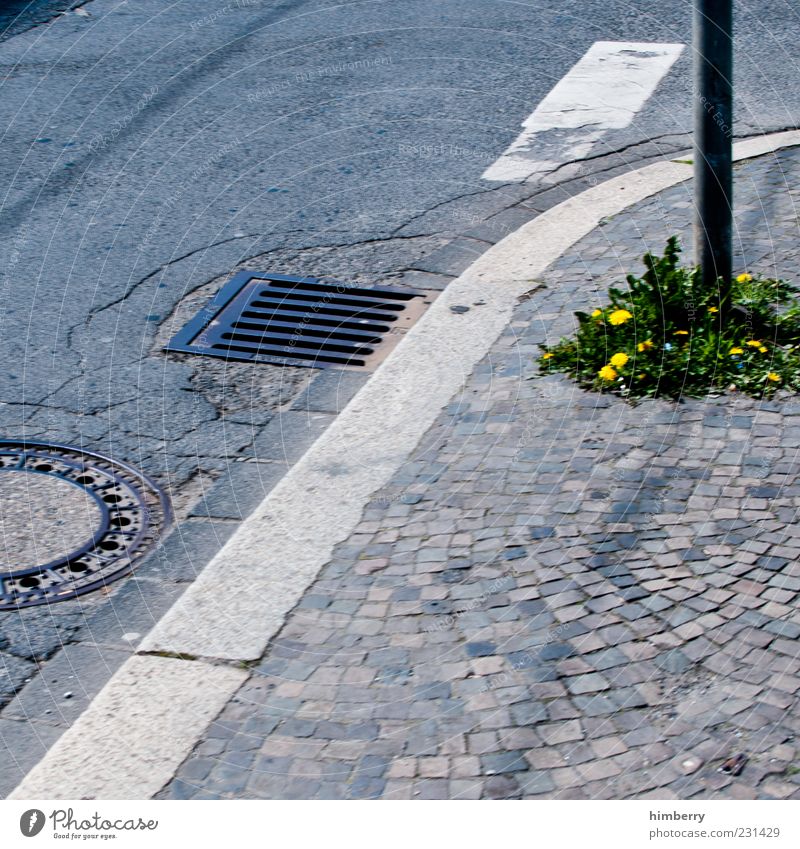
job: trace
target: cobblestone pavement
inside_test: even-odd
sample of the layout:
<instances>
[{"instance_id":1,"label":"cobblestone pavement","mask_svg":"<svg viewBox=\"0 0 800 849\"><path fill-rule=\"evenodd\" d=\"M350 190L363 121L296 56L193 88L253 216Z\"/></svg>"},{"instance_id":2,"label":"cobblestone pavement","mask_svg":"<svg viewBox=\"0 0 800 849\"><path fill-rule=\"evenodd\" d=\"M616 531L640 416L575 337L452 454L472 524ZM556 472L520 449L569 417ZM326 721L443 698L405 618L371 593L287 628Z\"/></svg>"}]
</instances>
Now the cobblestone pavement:
<instances>
[{"instance_id":1,"label":"cobblestone pavement","mask_svg":"<svg viewBox=\"0 0 800 849\"><path fill-rule=\"evenodd\" d=\"M213 724L161 796L169 798L800 798L798 638L800 634L799 487L800 401L790 397L765 402L732 396L677 404L653 400L633 408L620 399L581 391L561 376L529 380L538 343L570 331L573 309L596 305L607 285L678 231L688 243L691 184L668 191L601 226L547 272L547 288L521 303L510 326L390 485L374 495L356 532L335 553L241 690ZM737 225L743 248L736 268L796 278L800 242L796 217L800 151L794 150L741 165L737 171ZM738 777L718 772L722 760L742 752L749 760Z\"/></svg>"}]
</instances>

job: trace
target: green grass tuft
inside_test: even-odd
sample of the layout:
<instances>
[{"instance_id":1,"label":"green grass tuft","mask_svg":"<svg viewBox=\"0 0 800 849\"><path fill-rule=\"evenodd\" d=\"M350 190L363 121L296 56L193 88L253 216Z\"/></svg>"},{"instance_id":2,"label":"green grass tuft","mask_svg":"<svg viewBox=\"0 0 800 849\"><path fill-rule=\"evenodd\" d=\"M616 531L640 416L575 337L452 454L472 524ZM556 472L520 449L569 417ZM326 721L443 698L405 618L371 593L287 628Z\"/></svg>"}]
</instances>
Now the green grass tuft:
<instances>
[{"instance_id":1,"label":"green grass tuft","mask_svg":"<svg viewBox=\"0 0 800 849\"><path fill-rule=\"evenodd\" d=\"M795 287L782 280L757 278L745 273L733 280L729 305L721 301L718 283L705 284L698 268L690 269L679 266L680 248L676 237L671 237L661 258L648 253L644 258L646 270L642 277L628 275L626 288L609 288L609 302L577 313L578 329L573 338L565 338L552 346L543 346L539 362L542 373L565 372L583 387L615 393L627 398L699 396L731 390L759 397L772 395L778 388L800 390L800 305Z\"/></svg>"}]
</instances>

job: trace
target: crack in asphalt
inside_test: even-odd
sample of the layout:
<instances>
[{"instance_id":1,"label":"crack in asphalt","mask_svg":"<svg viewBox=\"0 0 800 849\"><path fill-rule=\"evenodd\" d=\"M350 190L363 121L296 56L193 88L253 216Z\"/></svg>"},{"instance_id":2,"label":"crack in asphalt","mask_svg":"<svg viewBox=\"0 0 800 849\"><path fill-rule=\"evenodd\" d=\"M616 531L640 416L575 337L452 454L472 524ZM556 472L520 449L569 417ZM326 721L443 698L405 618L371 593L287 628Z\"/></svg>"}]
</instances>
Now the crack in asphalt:
<instances>
[{"instance_id":1,"label":"crack in asphalt","mask_svg":"<svg viewBox=\"0 0 800 849\"><path fill-rule=\"evenodd\" d=\"M546 185L530 185L531 192L520 200L519 191L522 184L516 183L494 185L464 192L435 204L423 212L412 215L401 224L383 235L357 239L335 238L344 232L327 234L332 239L319 244L286 244L287 239L309 234L309 230L295 230L270 234L250 233L227 237L193 249L161 264L128 285L125 292L107 303L94 307L67 332L67 349L79 355L77 370L35 404L26 404L35 414L50 410L101 418L116 408L131 403L132 397L112 404L95 402L90 409L71 410L69 405L62 402L55 407L48 403L66 388L85 378L91 367L90 359L91 349L80 352L78 334L88 329L99 315L130 300L143 285L176 264L217 247L244 239L278 238L283 244L270 249L254 251L242 257L237 266L282 250L300 256L306 251L343 249L382 245L428 238L448 238L452 233L442 230L441 224L410 233L401 232L441 208L476 197L514 190L517 197L488 216L470 221L469 228L488 222L509 209L520 208L530 212L532 219L540 211L533 206L537 198L557 188L566 189L572 184L620 168L620 162L611 162L605 167ZM226 420L224 409L214 395L213 388L195 385L192 375L190 385L178 388L183 392L201 397L208 404L211 417L192 421L181 427L178 441L187 437L201 425ZM559 164L548 175L553 175L570 165L600 163L620 154L659 142L685 140L685 133L668 133L621 146L613 150ZM165 451L167 433L148 436L149 448L142 443L141 448L146 455ZM227 273L223 271L195 284L173 306L173 311L188 296ZM453 229L453 238L461 237L476 242L476 253L480 252L478 245L491 246L491 241L465 235ZM179 449L173 456L177 464L186 459L198 459L197 453ZM423 271L413 264L393 269L392 273ZM141 440L141 431L133 432L123 427L118 432ZM155 355L151 349L137 357L140 363ZM231 453L225 451L224 458L240 456L241 449ZM9 406L26 407L25 402L12 402ZM191 480L191 476L180 484L181 488Z\"/></svg>"},{"instance_id":2,"label":"crack in asphalt","mask_svg":"<svg viewBox=\"0 0 800 849\"><path fill-rule=\"evenodd\" d=\"M495 192L514 184L504 184L500 186L495 186L471 192L467 192L452 198L446 199L430 207L426 210L413 216L404 223L393 230L389 237L394 236L417 220L425 217L436 210L449 204L458 202L464 199ZM396 238L407 238L398 236Z\"/></svg>"},{"instance_id":3,"label":"crack in asphalt","mask_svg":"<svg viewBox=\"0 0 800 849\"><path fill-rule=\"evenodd\" d=\"M262 238L266 235L276 236L284 240L293 235L308 234L308 230L294 230L278 234L265 234L251 233L233 236L201 246L163 263L129 285L124 293L107 303L91 308L87 314L67 331L66 347L79 355L78 374L73 374L41 399L36 408L52 409L46 402L58 394L67 386L85 376L89 367L87 352L79 350L76 336L80 331L88 329L95 318L105 312L128 301L143 285L172 266L198 254L235 241ZM290 250L299 253L310 250L325 250L351 248L446 235L440 228L428 229L407 234L402 231L444 207L472 198L519 188L525 182L500 184L462 193L439 202L425 210L410 217L385 235L353 240L349 239L336 240L313 245L305 244L278 247L245 255L240 261L240 265L279 250ZM561 182L533 187L529 195L521 200L517 198L485 218L483 224L513 208L529 209L532 218L540 211L528 205L544 194L558 187L564 188L577 181L605 173L620 166L617 162L605 168L598 169L587 175L577 175ZM612 150L562 163L543 176L551 177L569 166L600 161L660 141L686 139L686 134L668 133L623 145ZM217 413L215 421L222 417L216 405L207 393L196 387L185 387L183 391L200 393ZM184 292L184 298L213 281L220 274L216 274ZM84 413L91 415L119 406L115 404L98 406ZM412 264L394 270L398 273L421 271ZM463 236L479 244L492 245L490 241L471 236ZM482 223L478 219L470 222L470 228ZM152 355L145 353L139 358L140 362ZM456 231L453 238L463 235Z\"/></svg>"},{"instance_id":4,"label":"crack in asphalt","mask_svg":"<svg viewBox=\"0 0 800 849\"><path fill-rule=\"evenodd\" d=\"M75 326L87 324L96 316L124 302L142 285L149 280L173 265L197 254L231 242L247 238L256 238L260 234L245 234L231 237L199 247L166 262L133 283L123 295L104 305L91 308L86 317Z\"/></svg>"},{"instance_id":5,"label":"crack in asphalt","mask_svg":"<svg viewBox=\"0 0 800 849\"><path fill-rule=\"evenodd\" d=\"M548 172L546 176L552 176L568 166L590 162L621 154L635 148L650 144L670 138L684 138L688 135L691 139L690 133L667 133L623 145L615 149L592 155L589 155L561 163L555 168ZM603 170L591 173L603 173Z\"/></svg>"},{"instance_id":6,"label":"crack in asphalt","mask_svg":"<svg viewBox=\"0 0 800 849\"><path fill-rule=\"evenodd\" d=\"M157 429L143 436L141 427L131 430L120 423L114 425L110 414L113 409L137 403L135 392L114 403L99 400L75 410L67 398L52 402L64 389L75 388L74 396L78 397L81 382L93 372L92 348L78 335L87 331L98 316L129 301L141 287L170 267L197 254L225 244L246 239L258 239L263 235L250 233L226 238L194 249L163 263L137 279L127 287L125 292L107 303L93 307L83 318L70 328L67 334L67 348L80 357L74 372L40 400L32 410L33 416L46 416L47 412L65 414L107 423L120 440L133 439L138 447L137 462L146 464L148 459L167 453L170 459L168 466L181 467L188 460L201 464L212 477L220 473L205 460L224 461L241 457L257 433L269 420L252 424L253 437L232 438L237 447L213 455L176 444L189 437L200 428L215 422L224 424L227 420L224 407L215 394L214 386L205 387L194 382L200 365L195 364L190 385L175 387L178 391L206 401L208 415L198 416L194 414L171 423L178 431L170 433ZM299 256L306 251L343 249L410 241L428 238L424 235L388 235L362 239L338 239L319 244L289 247L284 244L267 250L256 250L242 257L238 266L276 252L284 252ZM190 485L196 471L165 468L162 474L170 478L176 475L176 496ZM224 270L215 273L184 292L172 308L171 316L182 301L228 272ZM139 355L136 362L159 359L159 353L150 348ZM48 426L46 421L34 422L30 425L46 431ZM106 436L100 437L95 433L92 438L106 438L111 436L106 427ZM150 402L145 398L140 400L145 409ZM238 428L243 423L233 421ZM168 447L175 443L175 451ZM392 269L402 273L405 269ZM298 393L304 386L297 386ZM184 480L184 471L189 473Z\"/></svg>"},{"instance_id":7,"label":"crack in asphalt","mask_svg":"<svg viewBox=\"0 0 800 849\"><path fill-rule=\"evenodd\" d=\"M609 151L560 163L554 168L537 176L541 178L549 178L568 166L601 160L655 142L671 138L680 139L687 137L687 133L667 133L630 143ZM483 220L472 222L470 226L475 226L481 223L489 222L498 215L516 207L522 207L529 202L559 186L566 186L570 183L612 170L620 165L615 164L603 169L599 169L588 174L570 177L562 182L544 185L538 184L531 184L532 191L524 200L516 199L508 205L501 208ZM398 233L418 220L423 219L432 212L467 198L485 195L490 193L507 191L511 188L518 188L526 186L526 180L505 183L471 192L467 192L445 200L410 218L392 232ZM534 213L541 211L530 209Z\"/></svg>"}]
</instances>

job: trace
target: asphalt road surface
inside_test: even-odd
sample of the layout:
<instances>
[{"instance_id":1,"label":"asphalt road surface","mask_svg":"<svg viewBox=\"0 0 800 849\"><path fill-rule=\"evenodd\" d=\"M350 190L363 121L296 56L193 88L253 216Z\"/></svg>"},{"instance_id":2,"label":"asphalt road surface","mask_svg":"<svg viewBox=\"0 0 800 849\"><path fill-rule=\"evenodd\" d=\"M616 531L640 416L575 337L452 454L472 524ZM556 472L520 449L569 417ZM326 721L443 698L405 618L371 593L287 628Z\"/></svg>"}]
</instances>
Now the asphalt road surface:
<instances>
[{"instance_id":1,"label":"asphalt road surface","mask_svg":"<svg viewBox=\"0 0 800 849\"><path fill-rule=\"evenodd\" d=\"M241 266L369 283L439 287L510 229L595 179L690 146L691 3L672 0L649 4L608 0L509 2L498 0L375 0L335 3L326 0L140 0L95 0L85 3L0 3L0 417L2 437L47 440L109 454L154 476L173 496L180 520L211 484L238 462L258 458L264 427L306 387L315 370L236 364L162 352L161 345ZM745 136L800 125L797 55L800 13L789 1L736 3L736 136ZM558 104L558 115L528 121L528 157L551 163L532 180L487 179L505 171L491 168L518 138L528 118L596 42L677 45L638 98L630 73L625 84L635 106L628 116L599 114L596 103L569 102L564 91L595 97L592 85L562 86L545 104ZM41 660L59 647L58 639L41 648L31 645L14 656ZM641 47L601 48L607 54L648 57ZM0 651L11 638L0 632Z\"/></svg>"},{"instance_id":2,"label":"asphalt road surface","mask_svg":"<svg viewBox=\"0 0 800 849\"><path fill-rule=\"evenodd\" d=\"M140 465L171 486L180 487L202 468L213 474L221 457L236 455L257 426L307 378L307 371L211 367L208 361L161 355L156 344L175 326L163 324L185 297L196 290L198 306L240 261L256 256L255 265L303 274L325 274L379 283L426 265L425 257L455 236L541 188L483 180L482 175L516 137L525 118L595 41L690 43L690 3L665 1L654 6L619 2L360 2L332 4L318 0L162 2L94 0L1 43L0 277L4 307L0 336L0 416L5 434L80 442ZM796 125L800 114L793 49L800 31L800 17L787 2L737 4L737 135ZM685 148L689 127L690 52L687 47L627 127L606 132L583 170L602 171L607 152L620 150L629 165L653 151ZM561 168L554 179L575 177L575 169ZM42 16L41 4L30 4L30 14ZM229 430L214 427L228 413Z\"/></svg>"}]
</instances>

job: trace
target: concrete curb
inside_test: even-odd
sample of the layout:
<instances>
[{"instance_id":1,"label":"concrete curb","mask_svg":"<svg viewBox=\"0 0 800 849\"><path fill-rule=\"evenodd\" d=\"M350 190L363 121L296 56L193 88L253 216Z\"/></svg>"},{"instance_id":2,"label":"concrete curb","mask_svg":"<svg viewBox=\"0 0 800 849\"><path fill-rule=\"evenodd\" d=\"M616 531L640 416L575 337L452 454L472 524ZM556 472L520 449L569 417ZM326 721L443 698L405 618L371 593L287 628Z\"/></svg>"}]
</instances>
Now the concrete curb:
<instances>
[{"instance_id":1,"label":"concrete curb","mask_svg":"<svg viewBox=\"0 0 800 849\"><path fill-rule=\"evenodd\" d=\"M64 775L70 775L70 797L116 798L151 797L169 779L210 720L241 683L246 673L228 663L257 659L338 544L352 534L371 495L389 481L506 326L520 295L525 294L552 263L605 219L692 176L692 168L678 161L662 161L611 179L555 206L490 248L442 293L433 306L319 439L264 500L139 646L139 655L127 661L76 722L8 798L64 798ZM191 659L169 660L175 681L210 682L209 692L193 703L191 724L168 746L158 747L158 740L173 740L177 712L187 709L173 686L160 680L165 659L146 652L216 660L217 666ZM788 131L736 143L733 156L739 161L800 144L800 131ZM125 710L111 715L109 707L133 696L147 715L149 745L143 748ZM154 759L151 747L162 753Z\"/></svg>"},{"instance_id":2,"label":"concrete curb","mask_svg":"<svg viewBox=\"0 0 800 849\"><path fill-rule=\"evenodd\" d=\"M78 720L58 741L51 751L8 798L71 799L111 798L134 799L152 796L171 778L175 764L179 763L248 675L244 669L153 656L139 657L133 656L121 667Z\"/></svg>"}]
</instances>

